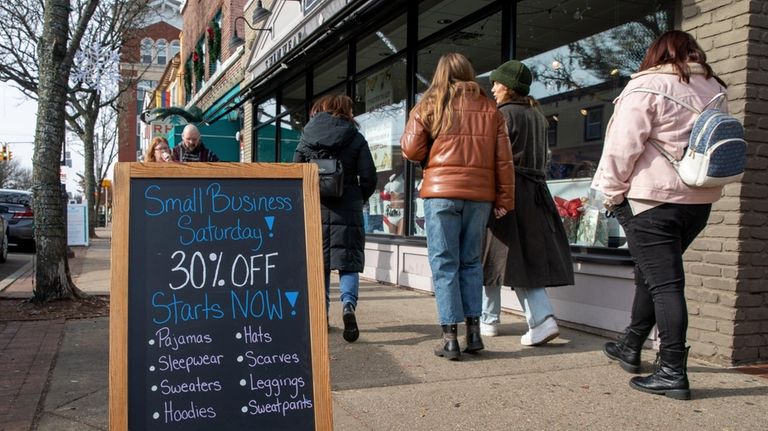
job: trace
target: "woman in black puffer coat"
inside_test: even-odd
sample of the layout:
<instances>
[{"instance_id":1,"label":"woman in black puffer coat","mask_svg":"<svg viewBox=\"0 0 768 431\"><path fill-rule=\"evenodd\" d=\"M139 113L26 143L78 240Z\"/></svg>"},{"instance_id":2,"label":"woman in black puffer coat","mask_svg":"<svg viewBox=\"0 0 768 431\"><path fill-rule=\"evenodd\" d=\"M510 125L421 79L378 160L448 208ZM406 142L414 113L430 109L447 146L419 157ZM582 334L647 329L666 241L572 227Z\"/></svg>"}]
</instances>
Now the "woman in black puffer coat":
<instances>
[{"instance_id":1,"label":"woman in black puffer coat","mask_svg":"<svg viewBox=\"0 0 768 431\"><path fill-rule=\"evenodd\" d=\"M348 96L330 95L321 98L313 104L310 120L305 127L293 158L293 162L307 162L312 159L333 157L341 161L344 173L344 191L341 197L321 197L321 219L323 226L323 244L326 292L326 305L329 306L330 271L339 270L341 301L343 305L344 339L349 342L356 341L359 333L354 312L357 305L359 285L359 274L364 268L364 250L365 238L362 209L364 204L375 190L377 179L375 166L366 140L359 132L352 113L353 102Z\"/></svg>"}]
</instances>

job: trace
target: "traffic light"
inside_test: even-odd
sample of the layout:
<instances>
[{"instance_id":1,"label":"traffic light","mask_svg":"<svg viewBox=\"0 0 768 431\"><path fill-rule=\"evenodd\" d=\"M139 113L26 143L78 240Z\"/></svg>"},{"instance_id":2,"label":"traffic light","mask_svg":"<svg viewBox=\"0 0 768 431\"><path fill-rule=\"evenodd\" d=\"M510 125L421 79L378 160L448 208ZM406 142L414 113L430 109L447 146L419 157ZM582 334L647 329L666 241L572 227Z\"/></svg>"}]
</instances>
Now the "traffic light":
<instances>
[{"instance_id":1,"label":"traffic light","mask_svg":"<svg viewBox=\"0 0 768 431\"><path fill-rule=\"evenodd\" d=\"M9 160L8 155L7 148L7 144L3 143L1 147L0 148L0 161L5 161Z\"/></svg>"}]
</instances>

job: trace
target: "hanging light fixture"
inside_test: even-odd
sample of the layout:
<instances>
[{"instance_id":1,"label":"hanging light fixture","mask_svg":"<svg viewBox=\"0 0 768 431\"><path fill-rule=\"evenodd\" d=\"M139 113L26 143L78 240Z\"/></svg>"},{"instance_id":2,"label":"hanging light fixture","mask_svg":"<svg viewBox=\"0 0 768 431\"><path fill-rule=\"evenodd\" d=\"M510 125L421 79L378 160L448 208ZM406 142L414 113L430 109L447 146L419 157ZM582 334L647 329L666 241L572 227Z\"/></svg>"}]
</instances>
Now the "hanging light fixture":
<instances>
[{"instance_id":1,"label":"hanging light fixture","mask_svg":"<svg viewBox=\"0 0 768 431\"><path fill-rule=\"evenodd\" d=\"M255 24L262 21L266 19L271 15L271 11L263 7L263 4L261 0L258 0L256 8L254 10L252 17L252 22L255 26Z\"/></svg>"},{"instance_id":2,"label":"hanging light fixture","mask_svg":"<svg viewBox=\"0 0 768 431\"><path fill-rule=\"evenodd\" d=\"M233 34L230 40L229 45L230 49L235 49L244 44L244 39L238 36L237 31L236 24L238 20L243 20L244 24L254 31L265 31L271 33L272 29L271 27L268 28L258 29L251 26L244 17L240 16L241 17L237 17L233 23Z\"/></svg>"}]
</instances>

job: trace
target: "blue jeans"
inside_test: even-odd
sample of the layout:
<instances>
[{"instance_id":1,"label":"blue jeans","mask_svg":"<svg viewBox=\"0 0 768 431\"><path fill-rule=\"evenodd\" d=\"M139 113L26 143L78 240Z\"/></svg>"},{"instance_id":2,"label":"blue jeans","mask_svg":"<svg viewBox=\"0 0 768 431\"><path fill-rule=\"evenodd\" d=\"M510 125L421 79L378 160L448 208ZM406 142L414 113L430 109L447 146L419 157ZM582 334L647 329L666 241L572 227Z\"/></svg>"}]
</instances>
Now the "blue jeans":
<instances>
[{"instance_id":1,"label":"blue jeans","mask_svg":"<svg viewBox=\"0 0 768 431\"><path fill-rule=\"evenodd\" d=\"M425 221L428 255L433 281L438 312L438 317L440 325L448 325L462 322L469 317L479 317L481 312L483 275L481 256L486 224L493 203L458 199L424 198Z\"/></svg>"},{"instance_id":2,"label":"blue jeans","mask_svg":"<svg viewBox=\"0 0 768 431\"><path fill-rule=\"evenodd\" d=\"M544 322L548 316L555 316L545 288L523 288L515 287L514 291L522 307L529 329L537 326ZM484 286L483 291L483 310L481 322L487 324L496 324L500 323L500 298L501 286Z\"/></svg>"},{"instance_id":3,"label":"blue jeans","mask_svg":"<svg viewBox=\"0 0 768 431\"><path fill-rule=\"evenodd\" d=\"M339 270L339 276L340 298L342 304L349 302L356 308L357 304L359 288L359 273L356 272L344 271ZM325 288L326 306L329 310L330 302L330 270L325 272Z\"/></svg>"}]
</instances>

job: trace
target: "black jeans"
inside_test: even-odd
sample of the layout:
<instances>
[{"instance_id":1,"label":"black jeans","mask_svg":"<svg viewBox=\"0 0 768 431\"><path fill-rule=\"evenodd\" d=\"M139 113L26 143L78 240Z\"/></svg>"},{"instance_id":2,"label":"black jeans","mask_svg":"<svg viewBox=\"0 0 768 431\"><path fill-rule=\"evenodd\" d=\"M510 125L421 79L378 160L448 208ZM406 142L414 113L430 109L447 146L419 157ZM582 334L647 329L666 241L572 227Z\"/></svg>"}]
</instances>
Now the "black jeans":
<instances>
[{"instance_id":1,"label":"black jeans","mask_svg":"<svg viewBox=\"0 0 768 431\"><path fill-rule=\"evenodd\" d=\"M677 204L667 203L633 216L631 208L626 200L613 211L625 231L630 252L635 262L635 295L631 315L630 329L639 334L648 335L655 324L659 327L660 348L672 350L683 350L685 346L688 317L684 293L685 279L682 254L706 225L711 209L711 204Z\"/></svg>"}]
</instances>

